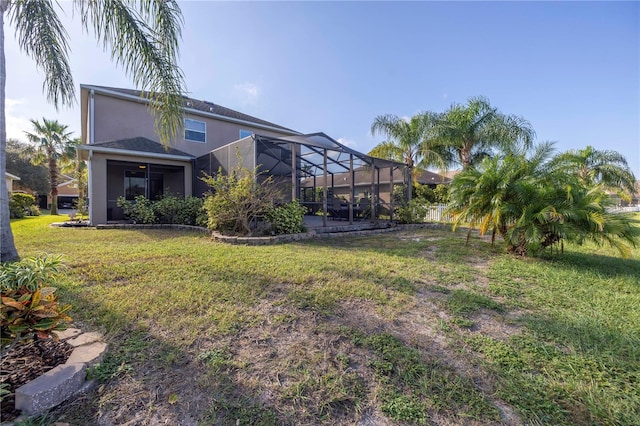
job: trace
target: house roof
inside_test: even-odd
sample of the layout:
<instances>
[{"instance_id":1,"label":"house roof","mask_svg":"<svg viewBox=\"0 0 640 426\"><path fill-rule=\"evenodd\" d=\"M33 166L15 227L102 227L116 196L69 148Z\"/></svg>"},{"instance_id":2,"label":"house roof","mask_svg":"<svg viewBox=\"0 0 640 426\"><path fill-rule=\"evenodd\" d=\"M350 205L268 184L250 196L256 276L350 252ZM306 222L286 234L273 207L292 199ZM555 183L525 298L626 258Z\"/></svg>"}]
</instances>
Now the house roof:
<instances>
[{"instance_id":1,"label":"house roof","mask_svg":"<svg viewBox=\"0 0 640 426\"><path fill-rule=\"evenodd\" d=\"M449 184L452 179L444 175L436 173L429 171L419 171L416 177L417 182L421 184Z\"/></svg>"},{"instance_id":2,"label":"house roof","mask_svg":"<svg viewBox=\"0 0 640 426\"><path fill-rule=\"evenodd\" d=\"M207 115L214 115L226 118L255 124L261 126L277 129L295 134L298 132L280 125L248 115L217 104L209 101L196 99L183 96L184 100L184 106L186 111L205 113ZM90 85L82 86L85 87L115 94L145 99L149 97L151 93L138 90Z\"/></svg>"},{"instance_id":3,"label":"house roof","mask_svg":"<svg viewBox=\"0 0 640 426\"><path fill-rule=\"evenodd\" d=\"M183 160L190 160L196 157L171 147L166 147L157 142L144 137L136 137L85 145L80 145L76 148L83 151L89 151L140 156L159 158Z\"/></svg>"},{"instance_id":4,"label":"house roof","mask_svg":"<svg viewBox=\"0 0 640 426\"><path fill-rule=\"evenodd\" d=\"M5 172L6 178L8 178L12 180L21 180L21 178L8 172Z\"/></svg>"}]
</instances>

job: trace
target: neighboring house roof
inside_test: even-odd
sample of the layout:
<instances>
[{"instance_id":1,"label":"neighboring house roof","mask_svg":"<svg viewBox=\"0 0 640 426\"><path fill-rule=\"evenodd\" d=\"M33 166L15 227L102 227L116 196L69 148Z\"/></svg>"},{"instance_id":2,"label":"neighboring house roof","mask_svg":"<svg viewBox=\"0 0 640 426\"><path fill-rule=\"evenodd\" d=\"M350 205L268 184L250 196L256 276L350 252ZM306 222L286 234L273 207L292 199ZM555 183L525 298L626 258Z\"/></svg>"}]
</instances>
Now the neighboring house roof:
<instances>
[{"instance_id":1,"label":"neighboring house roof","mask_svg":"<svg viewBox=\"0 0 640 426\"><path fill-rule=\"evenodd\" d=\"M417 182L421 184L449 184L452 179L446 176L436 173L429 171L420 171L416 177Z\"/></svg>"},{"instance_id":2,"label":"neighboring house roof","mask_svg":"<svg viewBox=\"0 0 640 426\"><path fill-rule=\"evenodd\" d=\"M8 172L5 172L6 178L13 180L21 180L21 178Z\"/></svg>"},{"instance_id":3,"label":"neighboring house roof","mask_svg":"<svg viewBox=\"0 0 640 426\"><path fill-rule=\"evenodd\" d=\"M143 137L136 137L86 145L80 145L76 148L83 151L88 151L139 156L168 159L186 160L190 160L196 157L171 147L165 147L157 142Z\"/></svg>"},{"instance_id":4,"label":"neighboring house roof","mask_svg":"<svg viewBox=\"0 0 640 426\"><path fill-rule=\"evenodd\" d=\"M199 100L183 96L185 103L185 110L204 113L207 115L213 115L227 118L233 120L241 121L275 129L277 129L292 133L297 134L298 132L271 122L254 117L205 100ZM145 92L137 90L89 85L81 85L89 89L96 89L105 92L109 92L126 96L145 99L149 97L149 92Z\"/></svg>"}]
</instances>

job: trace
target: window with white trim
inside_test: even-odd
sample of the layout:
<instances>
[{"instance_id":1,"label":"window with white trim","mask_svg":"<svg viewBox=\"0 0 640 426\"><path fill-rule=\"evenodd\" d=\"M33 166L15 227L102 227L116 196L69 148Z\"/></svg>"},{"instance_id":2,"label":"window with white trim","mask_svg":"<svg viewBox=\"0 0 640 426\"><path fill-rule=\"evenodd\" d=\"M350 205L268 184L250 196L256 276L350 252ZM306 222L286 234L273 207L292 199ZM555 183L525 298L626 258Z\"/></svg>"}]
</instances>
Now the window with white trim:
<instances>
[{"instance_id":1,"label":"window with white trim","mask_svg":"<svg viewBox=\"0 0 640 426\"><path fill-rule=\"evenodd\" d=\"M239 138L242 139L249 136L253 135L253 132L248 130L240 129L239 132Z\"/></svg>"},{"instance_id":2,"label":"window with white trim","mask_svg":"<svg viewBox=\"0 0 640 426\"><path fill-rule=\"evenodd\" d=\"M184 140L203 143L207 142L206 141L206 123L201 121L185 118L184 121Z\"/></svg>"}]
</instances>

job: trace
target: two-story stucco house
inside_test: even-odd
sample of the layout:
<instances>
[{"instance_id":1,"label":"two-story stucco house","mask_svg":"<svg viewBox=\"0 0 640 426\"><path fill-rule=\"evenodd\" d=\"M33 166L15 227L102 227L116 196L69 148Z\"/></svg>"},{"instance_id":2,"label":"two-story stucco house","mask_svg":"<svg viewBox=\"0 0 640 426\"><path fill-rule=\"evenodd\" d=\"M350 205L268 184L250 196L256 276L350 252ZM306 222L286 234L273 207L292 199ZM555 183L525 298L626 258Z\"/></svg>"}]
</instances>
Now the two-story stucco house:
<instances>
[{"instance_id":1,"label":"two-story stucco house","mask_svg":"<svg viewBox=\"0 0 640 426\"><path fill-rule=\"evenodd\" d=\"M123 196L130 200L141 194L151 199L167 193L181 196L194 195L194 185L198 176L194 168L196 159L222 146L255 133L266 136L275 137L298 135L296 131L205 101L185 97L184 130L167 150L159 143L154 128L154 118L147 101L139 91L134 90L87 85L81 85L82 144L79 149L81 158L88 161L89 178L88 187L90 220L93 225L106 223L111 220L122 219L122 211L116 204L118 197Z\"/></svg>"}]
</instances>

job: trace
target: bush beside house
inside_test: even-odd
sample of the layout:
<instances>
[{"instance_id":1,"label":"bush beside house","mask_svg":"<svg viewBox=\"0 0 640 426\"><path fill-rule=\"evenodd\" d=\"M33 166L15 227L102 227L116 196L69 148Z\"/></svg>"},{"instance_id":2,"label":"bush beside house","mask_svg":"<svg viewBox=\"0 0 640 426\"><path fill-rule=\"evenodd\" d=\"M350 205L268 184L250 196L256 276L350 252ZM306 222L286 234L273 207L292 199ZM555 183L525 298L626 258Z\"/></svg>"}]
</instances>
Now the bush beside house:
<instances>
[{"instance_id":1,"label":"bush beside house","mask_svg":"<svg viewBox=\"0 0 640 426\"><path fill-rule=\"evenodd\" d=\"M40 215L40 211L36 203L35 197L29 194L23 193L12 193L9 204L10 218L22 218L27 215L32 216L36 216Z\"/></svg>"},{"instance_id":2,"label":"bush beside house","mask_svg":"<svg viewBox=\"0 0 640 426\"><path fill-rule=\"evenodd\" d=\"M146 197L141 195L136 197L133 201L127 200L123 197L119 197L117 201L117 206L123 208L125 216L136 223L145 224L175 224L197 226L206 226L207 219L205 211L203 209L203 200L197 197L189 196L184 198L171 195L167 195L155 201L148 200Z\"/></svg>"}]
</instances>

